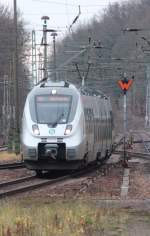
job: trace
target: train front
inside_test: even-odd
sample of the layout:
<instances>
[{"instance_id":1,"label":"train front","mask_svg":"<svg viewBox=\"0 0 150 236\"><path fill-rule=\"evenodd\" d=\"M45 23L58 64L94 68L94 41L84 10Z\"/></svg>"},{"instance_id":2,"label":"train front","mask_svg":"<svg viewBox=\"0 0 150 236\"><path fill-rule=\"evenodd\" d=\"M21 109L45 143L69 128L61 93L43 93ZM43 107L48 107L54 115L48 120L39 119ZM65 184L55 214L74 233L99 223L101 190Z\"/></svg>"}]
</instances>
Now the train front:
<instances>
[{"instance_id":1,"label":"train front","mask_svg":"<svg viewBox=\"0 0 150 236\"><path fill-rule=\"evenodd\" d=\"M25 163L28 168L33 169L37 171L43 170L58 169L74 169L78 168L80 162L84 155L84 121L82 105L80 99L80 95L77 89L73 86L72 88L63 86L58 87L50 86L40 87L40 86L33 89L28 96L26 102L23 115L22 126L22 146L23 156Z\"/></svg>"}]
</instances>

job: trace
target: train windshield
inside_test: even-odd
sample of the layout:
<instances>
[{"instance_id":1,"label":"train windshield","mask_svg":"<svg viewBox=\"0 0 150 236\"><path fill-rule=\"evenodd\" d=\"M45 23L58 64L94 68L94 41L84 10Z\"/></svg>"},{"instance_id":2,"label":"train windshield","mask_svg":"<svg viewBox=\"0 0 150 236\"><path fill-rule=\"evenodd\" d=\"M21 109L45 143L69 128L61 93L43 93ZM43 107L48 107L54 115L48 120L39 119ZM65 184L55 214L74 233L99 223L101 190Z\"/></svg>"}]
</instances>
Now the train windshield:
<instances>
[{"instance_id":1,"label":"train windshield","mask_svg":"<svg viewBox=\"0 0 150 236\"><path fill-rule=\"evenodd\" d=\"M68 122L68 119L70 111L72 99L72 97L67 95L68 96L60 95L39 95L35 97L36 110L37 118L38 123L45 124L50 124L54 127L58 124L64 124Z\"/></svg>"}]
</instances>

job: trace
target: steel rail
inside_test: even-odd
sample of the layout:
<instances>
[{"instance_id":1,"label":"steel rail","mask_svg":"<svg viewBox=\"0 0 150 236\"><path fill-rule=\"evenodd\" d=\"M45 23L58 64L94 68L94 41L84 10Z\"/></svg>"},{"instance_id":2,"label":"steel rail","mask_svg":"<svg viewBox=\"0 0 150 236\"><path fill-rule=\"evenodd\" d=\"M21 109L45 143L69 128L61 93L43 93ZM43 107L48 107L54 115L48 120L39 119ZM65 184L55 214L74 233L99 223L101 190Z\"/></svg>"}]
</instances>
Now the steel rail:
<instances>
[{"instance_id":1,"label":"steel rail","mask_svg":"<svg viewBox=\"0 0 150 236\"><path fill-rule=\"evenodd\" d=\"M16 184L21 183L25 181L29 181L34 179L37 177L34 175L30 175L32 176L29 176L21 178L16 179L9 181L1 182L0 184L0 188L5 187L11 186Z\"/></svg>"},{"instance_id":2,"label":"steel rail","mask_svg":"<svg viewBox=\"0 0 150 236\"><path fill-rule=\"evenodd\" d=\"M0 183L0 198L9 197L7 196L12 196L18 193L22 193L28 191L35 190L35 189L49 185L52 185L63 181L68 180L72 178L77 178L83 176L88 173L98 170L102 165L106 163L106 162L109 158L108 157L113 153L113 151L107 158L103 159L100 165L96 165L95 163L91 164L84 169L79 170L68 175L62 177L58 177L54 179L40 179L35 176L30 176L18 179L11 181ZM113 148L113 150L121 144L122 138L116 144L115 148ZM29 181L34 180L34 179L38 181L37 183L26 183ZM20 186L20 185L15 187L15 185L23 183L24 185L25 186ZM9 188L9 185L11 189L7 189ZM23 163L18 163L21 164L25 164Z\"/></svg>"},{"instance_id":3,"label":"steel rail","mask_svg":"<svg viewBox=\"0 0 150 236\"><path fill-rule=\"evenodd\" d=\"M60 177L56 177L55 179L46 179L46 180L42 178L40 179L35 176L30 176L18 179L11 181L0 183L0 198L2 198L12 196L16 194L25 192L37 189L38 188L63 182L63 181L68 180L72 178L78 178L83 176L88 173L92 172L99 169L101 167L97 165L92 165L90 166L89 166L85 169L80 170L71 174ZM35 183L30 183L31 180L36 180L39 182ZM21 183L25 185L23 186L14 186ZM29 181L29 185L28 183L25 183ZM9 188L9 185L11 189L7 189Z\"/></svg>"},{"instance_id":4,"label":"steel rail","mask_svg":"<svg viewBox=\"0 0 150 236\"><path fill-rule=\"evenodd\" d=\"M64 176L62 177L57 177L59 178L49 180L39 179L35 177L31 177L27 180L28 179L22 179L22 182L20 178L20 180L16 180L19 183L15 183L15 180L14 179L13 183L11 182L1 183L3 187L0 190L0 198L9 197L7 196L12 196L18 193L21 193L37 189L38 188L43 187L48 185L52 185L58 182L61 182L66 180L70 178L70 176ZM26 181L30 181L34 179L37 179L38 182L36 183L25 183ZM20 186L20 185L15 187L15 185L16 184L20 184L23 183L24 185L25 186ZM8 189L9 185L11 188L11 189ZM7 188L5 191L5 187ZM12 187L14 185L13 189Z\"/></svg>"},{"instance_id":5,"label":"steel rail","mask_svg":"<svg viewBox=\"0 0 150 236\"><path fill-rule=\"evenodd\" d=\"M146 153L134 152L130 151L126 151L127 155L130 156L139 158L149 160L150 162L150 154ZM123 154L123 150L117 150L112 153L114 154Z\"/></svg>"},{"instance_id":6,"label":"steel rail","mask_svg":"<svg viewBox=\"0 0 150 236\"><path fill-rule=\"evenodd\" d=\"M11 162L13 163L8 163L0 164L0 170L7 169L14 169L21 168L25 168L25 164L22 162Z\"/></svg>"}]
</instances>

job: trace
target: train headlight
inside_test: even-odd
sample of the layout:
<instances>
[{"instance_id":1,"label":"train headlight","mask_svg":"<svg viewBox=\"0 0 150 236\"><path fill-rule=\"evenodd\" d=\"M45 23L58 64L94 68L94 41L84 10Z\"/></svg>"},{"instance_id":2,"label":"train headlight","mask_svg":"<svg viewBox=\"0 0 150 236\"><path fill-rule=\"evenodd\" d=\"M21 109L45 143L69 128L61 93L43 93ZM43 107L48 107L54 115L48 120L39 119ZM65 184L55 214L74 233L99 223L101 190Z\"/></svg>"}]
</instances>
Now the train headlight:
<instances>
[{"instance_id":1,"label":"train headlight","mask_svg":"<svg viewBox=\"0 0 150 236\"><path fill-rule=\"evenodd\" d=\"M54 88L52 91L52 95L55 95L57 92Z\"/></svg>"},{"instance_id":2,"label":"train headlight","mask_svg":"<svg viewBox=\"0 0 150 236\"><path fill-rule=\"evenodd\" d=\"M72 125L67 125L65 131L66 132L63 134L68 135L71 133L72 129Z\"/></svg>"},{"instance_id":3,"label":"train headlight","mask_svg":"<svg viewBox=\"0 0 150 236\"><path fill-rule=\"evenodd\" d=\"M36 135L40 135L40 133L39 128L37 124L33 124L35 125L32 125L32 129L34 134Z\"/></svg>"}]
</instances>

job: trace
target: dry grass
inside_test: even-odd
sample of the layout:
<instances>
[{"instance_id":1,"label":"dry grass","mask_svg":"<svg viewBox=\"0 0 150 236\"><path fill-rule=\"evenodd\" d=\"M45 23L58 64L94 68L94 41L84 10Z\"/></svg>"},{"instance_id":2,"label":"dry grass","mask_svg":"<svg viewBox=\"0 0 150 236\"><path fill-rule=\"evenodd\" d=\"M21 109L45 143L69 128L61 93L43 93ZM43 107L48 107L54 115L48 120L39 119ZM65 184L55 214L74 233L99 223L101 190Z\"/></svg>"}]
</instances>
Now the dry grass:
<instances>
[{"instance_id":1,"label":"dry grass","mask_svg":"<svg viewBox=\"0 0 150 236\"><path fill-rule=\"evenodd\" d=\"M21 159L20 155L16 155L15 153L10 153L6 151L2 151L1 153L0 151L0 162L2 162L7 161L5 162L10 161L16 161L21 160Z\"/></svg>"},{"instance_id":2,"label":"dry grass","mask_svg":"<svg viewBox=\"0 0 150 236\"><path fill-rule=\"evenodd\" d=\"M97 208L92 204L80 201L71 202L65 201L66 202L59 201L51 203L47 200L41 203L41 199L35 202L32 198L19 203L15 203L5 202L1 204L0 213L0 236L83 236L95 236L104 235L108 236L112 235L119 236L125 236L125 226L130 216L123 210L119 210L103 208Z\"/></svg>"}]
</instances>

